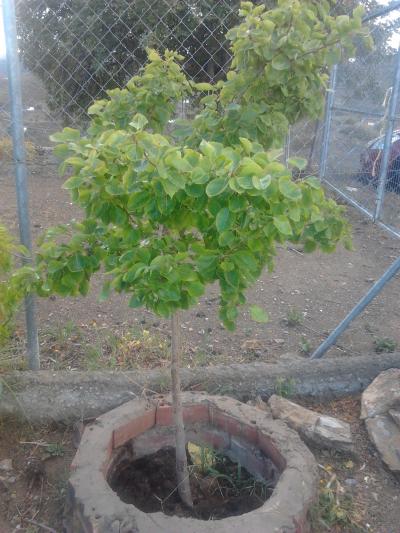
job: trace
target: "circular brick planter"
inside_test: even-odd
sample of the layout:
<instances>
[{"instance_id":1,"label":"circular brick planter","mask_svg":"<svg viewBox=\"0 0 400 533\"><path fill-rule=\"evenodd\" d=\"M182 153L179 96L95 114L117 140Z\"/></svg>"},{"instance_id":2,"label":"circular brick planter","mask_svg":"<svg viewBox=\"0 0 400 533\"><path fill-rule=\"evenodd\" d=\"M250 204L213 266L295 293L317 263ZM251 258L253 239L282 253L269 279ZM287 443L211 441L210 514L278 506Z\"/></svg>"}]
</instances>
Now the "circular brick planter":
<instances>
[{"instance_id":1,"label":"circular brick planter","mask_svg":"<svg viewBox=\"0 0 400 533\"><path fill-rule=\"evenodd\" d=\"M267 477L271 477L271 461L273 473L279 478L272 495L260 508L245 514L216 521L204 521L165 515L160 512L146 514L132 505L123 503L107 483L123 455L128 453L133 459L156 451L164 446L173 444L172 408L168 398L160 397L150 400L133 400L97 418L95 423L85 429L78 451L72 464L72 474L69 481L68 504L68 533L251 533L305 533L309 531L307 516L308 510L316 498L318 481L316 463L311 453L298 436L283 423L270 418L262 411L229 398L188 392L183 394L184 416L188 441L210 445L237 460L252 474ZM266 462L264 455L271 460Z\"/></svg>"}]
</instances>

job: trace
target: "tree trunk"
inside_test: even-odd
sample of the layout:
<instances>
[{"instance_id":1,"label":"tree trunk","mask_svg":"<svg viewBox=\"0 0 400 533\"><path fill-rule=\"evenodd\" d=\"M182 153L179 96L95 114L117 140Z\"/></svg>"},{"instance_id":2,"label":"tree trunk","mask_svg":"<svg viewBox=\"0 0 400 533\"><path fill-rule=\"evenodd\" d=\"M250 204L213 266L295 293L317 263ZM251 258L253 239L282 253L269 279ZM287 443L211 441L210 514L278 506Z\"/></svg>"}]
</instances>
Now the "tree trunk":
<instances>
[{"instance_id":1,"label":"tree trunk","mask_svg":"<svg viewBox=\"0 0 400 533\"><path fill-rule=\"evenodd\" d=\"M186 451L186 440L183 416L183 411L181 393L180 364L181 352L181 336L178 311L172 317L171 321L172 331L172 343L171 350L172 354L171 363L171 381L174 417L176 446L176 470L178 486L178 492L184 504L193 508L193 502L191 493Z\"/></svg>"}]
</instances>

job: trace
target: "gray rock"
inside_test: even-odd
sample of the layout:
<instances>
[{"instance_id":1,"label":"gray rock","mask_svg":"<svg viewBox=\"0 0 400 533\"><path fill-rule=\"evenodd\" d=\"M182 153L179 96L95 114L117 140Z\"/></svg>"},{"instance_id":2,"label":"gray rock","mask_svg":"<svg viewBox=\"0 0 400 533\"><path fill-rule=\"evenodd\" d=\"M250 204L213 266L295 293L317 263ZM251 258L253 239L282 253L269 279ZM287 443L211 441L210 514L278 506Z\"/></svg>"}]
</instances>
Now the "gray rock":
<instances>
[{"instance_id":1,"label":"gray rock","mask_svg":"<svg viewBox=\"0 0 400 533\"><path fill-rule=\"evenodd\" d=\"M321 447L348 452L353 450L353 443L350 426L349 424L333 417L324 415L305 408L280 396L272 395L268 401L273 417L278 418L284 421L292 428L299 432L303 439L314 445Z\"/></svg>"},{"instance_id":2,"label":"gray rock","mask_svg":"<svg viewBox=\"0 0 400 533\"><path fill-rule=\"evenodd\" d=\"M396 474L400 474L400 429L388 415L379 415L372 418L368 418L365 423L370 437L384 462L391 471Z\"/></svg>"},{"instance_id":3,"label":"gray rock","mask_svg":"<svg viewBox=\"0 0 400 533\"><path fill-rule=\"evenodd\" d=\"M394 422L396 423L399 428L400 428L400 410L390 409L389 412L389 414Z\"/></svg>"},{"instance_id":4,"label":"gray rock","mask_svg":"<svg viewBox=\"0 0 400 533\"><path fill-rule=\"evenodd\" d=\"M361 404L361 419L365 419L380 415L384 415L392 408L400 407L400 369L392 368L379 374L369 386L365 390L362 395Z\"/></svg>"}]
</instances>

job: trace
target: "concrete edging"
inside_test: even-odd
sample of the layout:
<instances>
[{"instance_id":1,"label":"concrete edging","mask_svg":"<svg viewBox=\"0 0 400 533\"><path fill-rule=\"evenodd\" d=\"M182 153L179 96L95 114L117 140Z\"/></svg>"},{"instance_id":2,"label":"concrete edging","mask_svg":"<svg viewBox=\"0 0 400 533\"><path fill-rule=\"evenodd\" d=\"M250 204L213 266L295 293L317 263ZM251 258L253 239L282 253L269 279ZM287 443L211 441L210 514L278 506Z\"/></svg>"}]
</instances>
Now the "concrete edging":
<instances>
[{"instance_id":1,"label":"concrete edging","mask_svg":"<svg viewBox=\"0 0 400 533\"><path fill-rule=\"evenodd\" d=\"M272 495L260 508L243 515L216 521L204 521L165 515L161 513L144 513L132 505L123 503L107 483L107 475L112 464L113 451L153 428L171 427L172 423L172 409L169 399L161 396L150 400L133 400L97 418L95 423L85 429L78 451L71 466L72 472L69 482L69 533L175 533L179 532L202 533L305 533L309 531L307 513L317 496L318 475L314 457L295 432L279 421L270 419L260 410L227 397L187 392L183 394L185 424L189 431L191 426L199 423L208 425L222 434L228 434L230 443L238 440L259 449L271 458L280 472L280 477Z\"/></svg>"}]
</instances>

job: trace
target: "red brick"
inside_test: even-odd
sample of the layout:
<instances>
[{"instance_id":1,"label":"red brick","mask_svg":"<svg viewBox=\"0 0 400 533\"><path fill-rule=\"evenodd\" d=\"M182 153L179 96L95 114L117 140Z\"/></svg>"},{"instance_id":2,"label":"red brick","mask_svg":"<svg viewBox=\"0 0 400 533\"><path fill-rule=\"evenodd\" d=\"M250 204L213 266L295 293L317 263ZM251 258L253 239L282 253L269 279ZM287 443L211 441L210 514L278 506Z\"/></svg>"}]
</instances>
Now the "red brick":
<instances>
[{"instance_id":1,"label":"red brick","mask_svg":"<svg viewBox=\"0 0 400 533\"><path fill-rule=\"evenodd\" d=\"M282 472L286 467L286 460L276 447L272 441L271 438L259 431L258 438L258 445L261 451L270 458L278 469Z\"/></svg>"},{"instance_id":2,"label":"red brick","mask_svg":"<svg viewBox=\"0 0 400 533\"><path fill-rule=\"evenodd\" d=\"M155 421L156 409L149 409L142 414L133 418L113 431L113 445L114 449L125 444L128 440L132 439L150 429L155 425Z\"/></svg>"},{"instance_id":3,"label":"red brick","mask_svg":"<svg viewBox=\"0 0 400 533\"><path fill-rule=\"evenodd\" d=\"M198 423L209 422L209 409L208 404L204 403L199 404L187 405L183 407L183 415L185 424L193 424Z\"/></svg>"},{"instance_id":4,"label":"red brick","mask_svg":"<svg viewBox=\"0 0 400 533\"><path fill-rule=\"evenodd\" d=\"M241 422L219 410L220 409L211 408L210 415L210 423L215 426L233 436L242 436L242 424Z\"/></svg>"},{"instance_id":5,"label":"red brick","mask_svg":"<svg viewBox=\"0 0 400 533\"><path fill-rule=\"evenodd\" d=\"M255 446L257 446L258 440L258 431L256 426L248 425L243 425L242 430L242 437L248 442L254 445Z\"/></svg>"},{"instance_id":6,"label":"red brick","mask_svg":"<svg viewBox=\"0 0 400 533\"><path fill-rule=\"evenodd\" d=\"M171 426L173 423L173 410L172 406L168 405L159 405L157 406L156 415L156 425L163 426Z\"/></svg>"}]
</instances>

